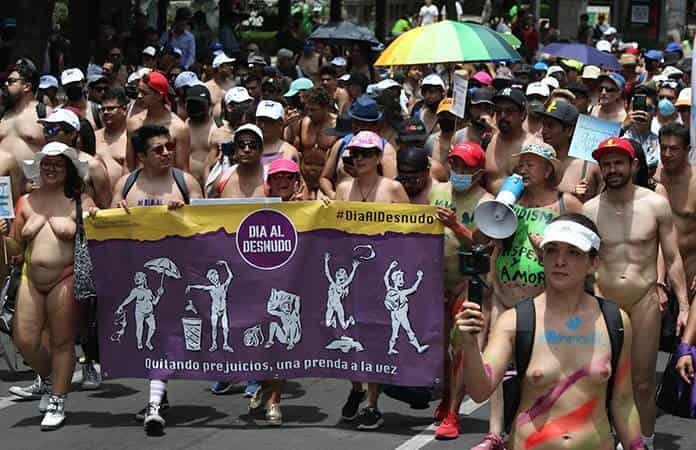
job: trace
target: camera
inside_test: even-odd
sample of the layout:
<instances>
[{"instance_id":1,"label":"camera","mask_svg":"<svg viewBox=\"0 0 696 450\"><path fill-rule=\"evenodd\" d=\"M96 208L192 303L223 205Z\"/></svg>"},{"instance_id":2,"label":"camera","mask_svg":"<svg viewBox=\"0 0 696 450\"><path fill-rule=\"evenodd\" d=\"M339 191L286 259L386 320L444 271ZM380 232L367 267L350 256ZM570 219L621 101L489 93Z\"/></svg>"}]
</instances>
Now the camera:
<instances>
[{"instance_id":1,"label":"camera","mask_svg":"<svg viewBox=\"0 0 696 450\"><path fill-rule=\"evenodd\" d=\"M482 245L473 245L470 249L460 250L459 255L460 266L459 264L460 273L465 276L470 276L486 274L490 271L490 256L488 253L488 246Z\"/></svg>"},{"instance_id":2,"label":"camera","mask_svg":"<svg viewBox=\"0 0 696 450\"><path fill-rule=\"evenodd\" d=\"M460 250L459 255L459 270L462 275L469 277L468 296L468 300L481 305L483 301L483 296L486 285L481 276L487 274L490 270L490 262L489 247L485 245L474 245L469 249Z\"/></svg>"}]
</instances>

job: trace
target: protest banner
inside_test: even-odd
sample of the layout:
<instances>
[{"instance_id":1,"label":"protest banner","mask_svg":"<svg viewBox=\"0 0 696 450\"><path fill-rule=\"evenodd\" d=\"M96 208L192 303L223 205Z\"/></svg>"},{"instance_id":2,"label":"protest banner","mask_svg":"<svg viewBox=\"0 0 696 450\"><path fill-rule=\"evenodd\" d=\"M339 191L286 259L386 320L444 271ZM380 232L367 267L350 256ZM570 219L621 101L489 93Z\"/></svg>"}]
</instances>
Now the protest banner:
<instances>
[{"instance_id":1,"label":"protest banner","mask_svg":"<svg viewBox=\"0 0 696 450\"><path fill-rule=\"evenodd\" d=\"M411 205L383 205L347 202L291 202L261 205L256 204L188 206L174 212L164 207L133 208L130 215L118 209L103 211L85 222L97 290L102 372L106 378L133 377L163 379L237 380L312 377L325 377L416 386L440 384L443 361L443 228L435 216L435 207Z\"/></svg>"},{"instance_id":2,"label":"protest banner","mask_svg":"<svg viewBox=\"0 0 696 450\"><path fill-rule=\"evenodd\" d=\"M602 141L612 136L619 136L621 129L621 124L617 122L612 122L587 115L581 114L578 119L569 150L568 156L595 163L597 162L592 158L592 153Z\"/></svg>"}]
</instances>

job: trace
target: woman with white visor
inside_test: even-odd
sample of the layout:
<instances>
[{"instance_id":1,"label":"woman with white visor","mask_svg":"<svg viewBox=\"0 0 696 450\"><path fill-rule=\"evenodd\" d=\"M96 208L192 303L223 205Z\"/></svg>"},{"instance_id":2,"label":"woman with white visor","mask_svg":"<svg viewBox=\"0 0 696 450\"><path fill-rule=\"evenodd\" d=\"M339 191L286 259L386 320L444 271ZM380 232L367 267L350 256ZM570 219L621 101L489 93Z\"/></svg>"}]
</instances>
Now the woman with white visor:
<instances>
[{"instance_id":1,"label":"woman with white visor","mask_svg":"<svg viewBox=\"0 0 696 450\"><path fill-rule=\"evenodd\" d=\"M511 425L511 434L506 448L535 450L565 448L615 449L610 422L614 424L617 436L624 449L643 449L639 417L633 398L630 371L631 324L628 316L613 303L590 295L584 289L586 277L597 270L600 241L596 225L589 219L579 214L563 214L552 221L545 230L540 248L546 283L545 290L539 296L525 300L502 314L492 330L485 352L481 354L476 336L485 326L480 304L465 302L456 320L457 340L463 355L463 380L472 399L479 403L488 398L502 381L510 361L514 361L519 375L511 381L519 381L519 403Z\"/></svg>"}]
</instances>

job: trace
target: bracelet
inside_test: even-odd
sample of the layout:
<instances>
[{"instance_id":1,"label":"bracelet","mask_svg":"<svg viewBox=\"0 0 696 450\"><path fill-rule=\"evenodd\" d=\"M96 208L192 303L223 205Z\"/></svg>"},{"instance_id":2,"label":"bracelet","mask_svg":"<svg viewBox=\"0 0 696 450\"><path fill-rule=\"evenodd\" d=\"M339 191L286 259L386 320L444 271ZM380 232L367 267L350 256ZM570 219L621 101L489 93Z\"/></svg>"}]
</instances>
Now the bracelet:
<instances>
[{"instance_id":1,"label":"bracelet","mask_svg":"<svg viewBox=\"0 0 696 450\"><path fill-rule=\"evenodd\" d=\"M681 358L683 356L688 355L692 355L692 351L696 349L693 345L685 343L680 343L677 347L676 352L677 358Z\"/></svg>"}]
</instances>

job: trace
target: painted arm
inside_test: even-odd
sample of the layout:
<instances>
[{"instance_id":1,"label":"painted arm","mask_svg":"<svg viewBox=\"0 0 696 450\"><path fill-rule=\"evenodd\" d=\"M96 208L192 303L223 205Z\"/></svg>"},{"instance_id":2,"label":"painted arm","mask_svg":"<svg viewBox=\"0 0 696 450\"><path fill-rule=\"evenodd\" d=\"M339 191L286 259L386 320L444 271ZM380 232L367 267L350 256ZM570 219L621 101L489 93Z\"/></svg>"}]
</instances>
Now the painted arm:
<instances>
[{"instance_id":1,"label":"painted arm","mask_svg":"<svg viewBox=\"0 0 696 450\"><path fill-rule=\"evenodd\" d=\"M668 275L679 303L679 314L677 318L676 330L678 335L681 334L687 323L689 308L689 303L687 295L685 275L683 261L678 249L676 228L673 221L670 207L668 202L660 197L657 214L658 226L658 231L665 264L668 268Z\"/></svg>"},{"instance_id":2,"label":"painted arm","mask_svg":"<svg viewBox=\"0 0 696 450\"><path fill-rule=\"evenodd\" d=\"M326 277L330 284L334 284L334 282L331 277L330 273L329 264L330 255L329 253L325 253L324 258L324 268Z\"/></svg>"},{"instance_id":3,"label":"painted arm","mask_svg":"<svg viewBox=\"0 0 696 450\"><path fill-rule=\"evenodd\" d=\"M356 273L357 267L361 264L359 263L361 262L353 260L352 270L349 276L346 280L342 285L342 287L346 287L346 286L350 285L353 280Z\"/></svg>"},{"instance_id":4,"label":"painted arm","mask_svg":"<svg viewBox=\"0 0 696 450\"><path fill-rule=\"evenodd\" d=\"M468 313L467 305L472 305L480 315L480 306L466 302L462 307L462 311L458 316L457 324L461 342L462 366L461 375L467 388L467 392L475 402L480 403L489 398L501 382L505 373L508 363L513 355L514 341L514 336L516 332L516 321L515 310L511 309L503 313L493 327L484 353L482 356L476 334L472 334L464 323L473 320ZM479 325L482 325L482 314L481 316Z\"/></svg>"},{"instance_id":5,"label":"painted arm","mask_svg":"<svg viewBox=\"0 0 696 450\"><path fill-rule=\"evenodd\" d=\"M639 413L635 404L632 388L631 369L631 361L632 329L630 321L625 312L621 311L624 328L624 336L622 349L618 367L614 378L613 393L610 406L610 411L618 437L622 444L624 449L643 449L642 442Z\"/></svg>"},{"instance_id":6,"label":"painted arm","mask_svg":"<svg viewBox=\"0 0 696 450\"><path fill-rule=\"evenodd\" d=\"M136 289L132 289L128 297L121 303L117 309L117 312L121 311L136 298Z\"/></svg>"},{"instance_id":7,"label":"painted arm","mask_svg":"<svg viewBox=\"0 0 696 450\"><path fill-rule=\"evenodd\" d=\"M390 288L389 278L390 274L394 268L396 268L398 264L398 262L394 260L390 264L390 265L385 273L384 278L384 283L387 290L391 289Z\"/></svg>"},{"instance_id":8,"label":"painted arm","mask_svg":"<svg viewBox=\"0 0 696 450\"><path fill-rule=\"evenodd\" d=\"M408 296L416 292L423 278L423 273L420 269L417 273L417 279L413 286L409 289L403 291L404 295Z\"/></svg>"},{"instance_id":9,"label":"painted arm","mask_svg":"<svg viewBox=\"0 0 696 450\"><path fill-rule=\"evenodd\" d=\"M224 284L224 287L227 289L233 278L233 274L227 262L223 260L219 260L221 261L218 261L218 264L224 265L225 268L227 272L227 279Z\"/></svg>"}]
</instances>

